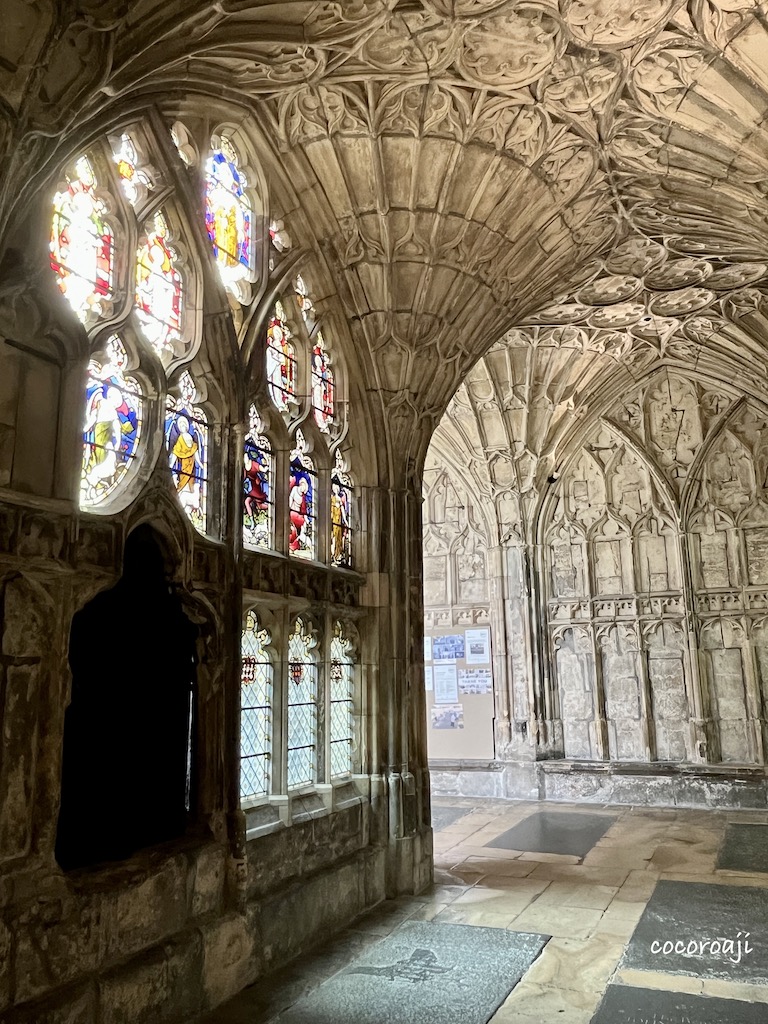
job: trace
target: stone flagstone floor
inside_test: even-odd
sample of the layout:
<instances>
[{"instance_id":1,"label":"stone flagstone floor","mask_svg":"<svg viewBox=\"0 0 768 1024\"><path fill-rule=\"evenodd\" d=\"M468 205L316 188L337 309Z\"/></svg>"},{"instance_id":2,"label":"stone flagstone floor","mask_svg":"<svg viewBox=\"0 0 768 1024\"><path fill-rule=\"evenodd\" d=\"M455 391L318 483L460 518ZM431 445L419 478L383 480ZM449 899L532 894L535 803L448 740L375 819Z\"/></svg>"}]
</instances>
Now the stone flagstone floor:
<instances>
[{"instance_id":1,"label":"stone flagstone floor","mask_svg":"<svg viewBox=\"0 0 768 1024\"><path fill-rule=\"evenodd\" d=\"M659 880L726 886L753 886L768 891L768 873L716 869L728 824L768 824L768 811L725 811L592 806L439 798L435 800L435 821L444 826L435 831L435 886L425 894L386 902L296 963L263 980L205 1018L205 1024L265 1024L345 966L363 950L407 921L436 921L548 934L553 938L494 1015L491 1024L590 1024L608 984L717 998L712 1010L734 1000L764 1004L768 1022L768 985L747 984L741 966L722 957L716 963L718 977L672 973L680 958L649 955L643 969L627 969L619 962ZM584 857L560 853L505 849L488 845L520 822L543 810L551 814L605 815L613 821ZM743 903L732 923L733 939L741 931L768 941L768 898L761 892L755 902L754 920L744 921ZM658 942L714 938L703 934L658 934ZM737 1024L739 1013L713 1019L707 1024ZM355 1024L339 1017L336 1024ZM690 927L703 927L698 917Z\"/></svg>"}]
</instances>

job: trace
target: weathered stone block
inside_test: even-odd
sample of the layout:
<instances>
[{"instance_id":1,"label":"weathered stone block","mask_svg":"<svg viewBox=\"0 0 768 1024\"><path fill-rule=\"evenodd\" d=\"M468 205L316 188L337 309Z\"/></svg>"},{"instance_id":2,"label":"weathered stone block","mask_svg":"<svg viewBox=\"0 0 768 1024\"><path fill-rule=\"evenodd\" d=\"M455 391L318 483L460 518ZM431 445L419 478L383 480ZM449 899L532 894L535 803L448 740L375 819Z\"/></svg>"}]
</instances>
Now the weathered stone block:
<instances>
[{"instance_id":1,"label":"weathered stone block","mask_svg":"<svg viewBox=\"0 0 768 1024\"><path fill-rule=\"evenodd\" d=\"M2 651L4 655L14 657L39 658L50 651L52 625L50 600L43 589L24 577L17 577L9 582L5 588L2 631Z\"/></svg>"},{"instance_id":2,"label":"weathered stone block","mask_svg":"<svg viewBox=\"0 0 768 1024\"><path fill-rule=\"evenodd\" d=\"M21 1002L39 997L52 988L64 985L98 968L103 952L103 936L108 914L103 897L98 894L68 898L51 894L31 901L23 914L19 916L16 935L15 976L15 999Z\"/></svg>"},{"instance_id":3,"label":"weathered stone block","mask_svg":"<svg viewBox=\"0 0 768 1024\"><path fill-rule=\"evenodd\" d=\"M96 1024L96 992L94 986L88 985L59 991L45 999L17 1006L0 1017L0 1024Z\"/></svg>"},{"instance_id":4,"label":"weathered stone block","mask_svg":"<svg viewBox=\"0 0 768 1024\"><path fill-rule=\"evenodd\" d=\"M11 1003L12 974L11 965L12 933L1 920L0 923L0 1011Z\"/></svg>"},{"instance_id":5,"label":"weathered stone block","mask_svg":"<svg viewBox=\"0 0 768 1024\"><path fill-rule=\"evenodd\" d=\"M194 917L218 910L222 905L226 875L226 865L227 851L219 846L207 845L192 855L192 881L191 912Z\"/></svg>"},{"instance_id":6,"label":"weathered stone block","mask_svg":"<svg viewBox=\"0 0 768 1024\"><path fill-rule=\"evenodd\" d=\"M349 923L364 909L364 887L360 861L356 861L323 873L261 901L261 926L264 958L267 964L275 964L309 946L323 934Z\"/></svg>"},{"instance_id":7,"label":"weathered stone block","mask_svg":"<svg viewBox=\"0 0 768 1024\"><path fill-rule=\"evenodd\" d=\"M108 957L129 955L183 929L188 915L187 890L188 861L182 854L165 861L137 884L123 884L115 896L115 913L114 932L108 937L107 953Z\"/></svg>"},{"instance_id":8,"label":"weathered stone block","mask_svg":"<svg viewBox=\"0 0 768 1024\"><path fill-rule=\"evenodd\" d=\"M109 1024L160 1024L167 1021L179 1022L194 1016L202 1006L202 941L199 933L195 931L157 947L104 976L99 985L100 1020Z\"/></svg>"},{"instance_id":9,"label":"weathered stone block","mask_svg":"<svg viewBox=\"0 0 768 1024\"><path fill-rule=\"evenodd\" d=\"M0 681L0 712L3 724L3 748L0 757L0 860L23 855L29 847L31 826L35 768L37 761L37 711L38 681L40 669L38 665L9 666L5 670L4 687Z\"/></svg>"},{"instance_id":10,"label":"weathered stone block","mask_svg":"<svg viewBox=\"0 0 768 1024\"><path fill-rule=\"evenodd\" d=\"M234 995L252 981L257 970L253 960L254 936L249 929L247 921L241 916L232 915L202 929L203 953L203 966L202 977L203 995L207 1006L213 1007Z\"/></svg>"}]
</instances>

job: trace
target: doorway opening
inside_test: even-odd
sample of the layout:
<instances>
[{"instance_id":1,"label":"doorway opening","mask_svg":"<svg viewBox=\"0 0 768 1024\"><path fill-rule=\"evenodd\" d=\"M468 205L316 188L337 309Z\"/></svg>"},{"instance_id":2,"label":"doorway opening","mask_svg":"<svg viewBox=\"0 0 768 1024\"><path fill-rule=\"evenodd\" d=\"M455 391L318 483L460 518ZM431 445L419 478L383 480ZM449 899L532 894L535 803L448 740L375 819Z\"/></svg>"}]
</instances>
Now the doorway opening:
<instances>
[{"instance_id":1,"label":"doorway opening","mask_svg":"<svg viewBox=\"0 0 768 1024\"><path fill-rule=\"evenodd\" d=\"M68 871L107 861L123 860L137 850L182 836L189 826L193 804L193 748L196 672L195 642L197 630L184 613L181 601L169 583L163 556L152 529L142 525L126 541L123 577L114 587L98 595L72 618L69 657L72 676L72 697L65 715L60 810L55 854L61 867Z\"/></svg>"}]
</instances>

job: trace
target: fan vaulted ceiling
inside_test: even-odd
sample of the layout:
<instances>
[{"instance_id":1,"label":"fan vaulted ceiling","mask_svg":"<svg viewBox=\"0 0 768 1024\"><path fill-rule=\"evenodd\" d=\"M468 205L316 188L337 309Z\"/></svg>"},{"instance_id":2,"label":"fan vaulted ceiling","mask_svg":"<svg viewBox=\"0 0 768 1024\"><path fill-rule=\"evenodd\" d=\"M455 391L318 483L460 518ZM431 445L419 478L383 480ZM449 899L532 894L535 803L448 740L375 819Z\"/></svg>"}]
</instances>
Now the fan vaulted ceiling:
<instances>
[{"instance_id":1,"label":"fan vaulted ceiling","mask_svg":"<svg viewBox=\"0 0 768 1024\"><path fill-rule=\"evenodd\" d=\"M54 173L63 149L145 96L162 105L168 97L226 103L275 151L269 169L294 237L323 254L356 341L367 356L368 387L381 393L393 442L407 445L422 426L422 447L454 391L476 361L496 345L471 376L460 401L474 401L481 384L500 396L504 436L512 451L552 456L564 422L603 387L621 387L654 360L723 361L757 388L764 377L764 289L768 258L768 131L768 4L745 0L371 0L340 2L208 2L7 0L0 44L0 149L5 153L0 208L7 219Z\"/></svg>"}]
</instances>

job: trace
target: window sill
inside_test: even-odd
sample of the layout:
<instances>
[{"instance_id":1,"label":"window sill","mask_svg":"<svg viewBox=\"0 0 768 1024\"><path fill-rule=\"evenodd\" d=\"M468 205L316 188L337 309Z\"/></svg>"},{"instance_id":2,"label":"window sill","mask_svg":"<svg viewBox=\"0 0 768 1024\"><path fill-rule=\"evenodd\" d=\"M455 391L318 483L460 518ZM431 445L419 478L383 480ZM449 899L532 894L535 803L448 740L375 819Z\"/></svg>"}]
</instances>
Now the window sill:
<instances>
[{"instance_id":1,"label":"window sill","mask_svg":"<svg viewBox=\"0 0 768 1024\"><path fill-rule=\"evenodd\" d=\"M367 776L349 776L331 783L302 788L283 796L269 797L257 804L242 807L246 818L246 841L250 841L291 826L330 815L368 801L369 782Z\"/></svg>"}]
</instances>

